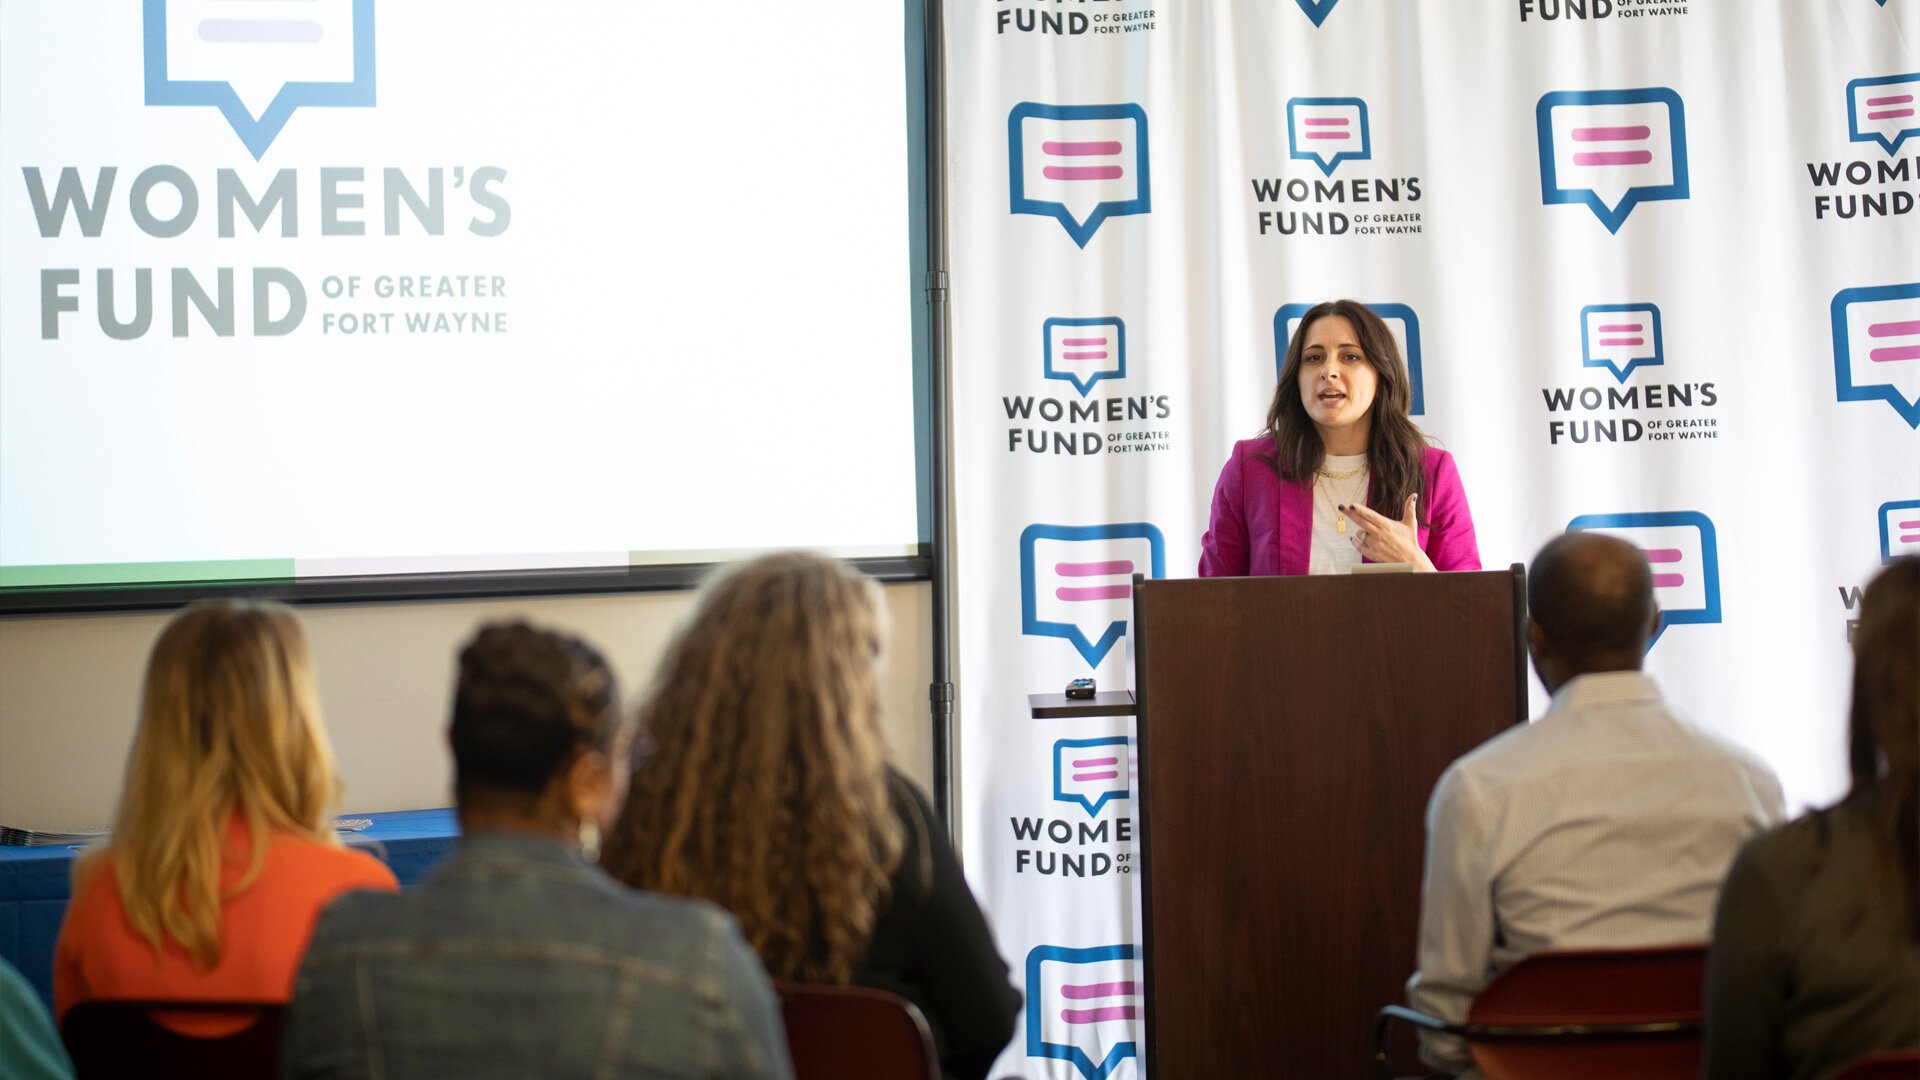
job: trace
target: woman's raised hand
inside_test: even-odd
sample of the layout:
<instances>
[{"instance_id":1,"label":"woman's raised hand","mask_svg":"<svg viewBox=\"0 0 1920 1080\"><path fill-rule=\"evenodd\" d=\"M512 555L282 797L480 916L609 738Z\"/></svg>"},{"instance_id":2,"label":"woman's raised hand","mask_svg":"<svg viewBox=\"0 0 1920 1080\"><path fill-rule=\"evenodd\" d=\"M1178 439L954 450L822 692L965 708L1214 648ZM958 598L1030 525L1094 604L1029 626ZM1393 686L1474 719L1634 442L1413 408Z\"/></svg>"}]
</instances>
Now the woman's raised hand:
<instances>
[{"instance_id":1,"label":"woman's raised hand","mask_svg":"<svg viewBox=\"0 0 1920 1080\"><path fill-rule=\"evenodd\" d=\"M1400 521L1394 521L1360 504L1348 504L1337 507L1357 527L1351 539L1354 546L1367 560L1376 563L1411 563L1417 571L1432 571L1436 569L1419 544L1416 509L1417 495L1409 495Z\"/></svg>"}]
</instances>

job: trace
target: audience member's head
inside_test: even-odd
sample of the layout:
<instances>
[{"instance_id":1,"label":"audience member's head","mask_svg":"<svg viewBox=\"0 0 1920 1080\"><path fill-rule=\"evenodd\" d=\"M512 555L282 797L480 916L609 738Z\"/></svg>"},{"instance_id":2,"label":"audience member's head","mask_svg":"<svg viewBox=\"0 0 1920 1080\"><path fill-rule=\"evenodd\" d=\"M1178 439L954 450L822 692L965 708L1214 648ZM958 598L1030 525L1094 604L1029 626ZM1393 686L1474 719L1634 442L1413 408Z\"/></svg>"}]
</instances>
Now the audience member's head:
<instances>
[{"instance_id":1,"label":"audience member's head","mask_svg":"<svg viewBox=\"0 0 1920 1080\"><path fill-rule=\"evenodd\" d=\"M1536 556L1528 576L1529 629L1528 643L1537 673L1550 693L1580 674L1639 670L1659 616L1653 597L1651 571L1639 548L1603 533L1567 533L1546 544Z\"/></svg>"},{"instance_id":2,"label":"audience member's head","mask_svg":"<svg viewBox=\"0 0 1920 1080\"><path fill-rule=\"evenodd\" d=\"M463 827L470 831L501 829L543 834L573 846L590 845L618 801L625 769L614 765L621 728L616 680L600 653L573 637L516 622L484 626L460 654L449 738L455 762L455 792Z\"/></svg>"},{"instance_id":3,"label":"audience member's head","mask_svg":"<svg viewBox=\"0 0 1920 1080\"><path fill-rule=\"evenodd\" d=\"M727 571L706 588L694 616L665 654L653 692L640 710L642 735L627 804L608 842L604 864L611 874L637 887L707 899L731 910L775 979L844 983L866 950L889 877L903 850L899 822L891 807L877 680L885 629L874 583L832 560L804 553L765 556Z\"/></svg>"},{"instance_id":4,"label":"audience member's head","mask_svg":"<svg viewBox=\"0 0 1920 1080\"><path fill-rule=\"evenodd\" d=\"M1872 581L1863 594L1859 624L1855 636L1855 666L1850 724L1850 760L1852 787L1847 801L1858 805L1875 823L1913 923L1915 937L1920 940L1920 555L1901 559Z\"/></svg>"},{"instance_id":5,"label":"audience member's head","mask_svg":"<svg viewBox=\"0 0 1920 1080\"><path fill-rule=\"evenodd\" d=\"M331 811L340 791L334 761L321 724L316 685L303 632L291 611L277 604L205 600L185 608L166 626L149 657L139 724L128 762L124 789L109 848L128 922L159 951L164 937L178 941L198 965L208 967L220 958L221 865L230 821L239 819L251 835L252 862L240 887L255 879L264 860L269 829L332 843Z\"/></svg>"}]
</instances>

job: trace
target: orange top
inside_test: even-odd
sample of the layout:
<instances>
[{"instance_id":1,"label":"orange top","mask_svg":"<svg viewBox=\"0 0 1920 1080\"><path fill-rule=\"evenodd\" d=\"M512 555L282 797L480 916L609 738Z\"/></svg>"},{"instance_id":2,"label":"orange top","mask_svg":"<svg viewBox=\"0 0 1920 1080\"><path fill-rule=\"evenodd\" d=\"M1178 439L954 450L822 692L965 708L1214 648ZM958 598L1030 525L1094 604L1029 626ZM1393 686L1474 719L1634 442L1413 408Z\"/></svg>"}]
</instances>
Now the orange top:
<instances>
[{"instance_id":1,"label":"orange top","mask_svg":"<svg viewBox=\"0 0 1920 1080\"><path fill-rule=\"evenodd\" d=\"M62 1018L75 1003L98 999L285 1002L291 997L296 972L322 907L341 893L359 889L399 891L394 874L371 855L273 831L260 875L243 891L222 904L219 961L207 971L198 970L181 944L165 936L158 963L150 942L135 931L126 918L110 856L102 856L79 882L54 949L54 992L56 1017ZM246 870L249 850L246 828L237 815L230 824L221 889L231 888Z\"/></svg>"}]
</instances>

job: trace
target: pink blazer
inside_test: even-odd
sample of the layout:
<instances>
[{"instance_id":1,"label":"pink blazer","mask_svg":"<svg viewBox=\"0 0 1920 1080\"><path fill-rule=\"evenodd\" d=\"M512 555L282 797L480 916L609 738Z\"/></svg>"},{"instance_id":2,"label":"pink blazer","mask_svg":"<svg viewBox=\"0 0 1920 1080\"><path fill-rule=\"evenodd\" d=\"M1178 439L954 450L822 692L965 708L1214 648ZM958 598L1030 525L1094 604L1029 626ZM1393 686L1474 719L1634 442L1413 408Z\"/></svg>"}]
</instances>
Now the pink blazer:
<instances>
[{"instance_id":1,"label":"pink blazer","mask_svg":"<svg viewBox=\"0 0 1920 1080\"><path fill-rule=\"evenodd\" d=\"M1267 458L1274 452L1270 437L1238 441L1217 482L1198 570L1200 577L1302 575L1308 572L1313 512L1311 484L1280 480ZM1418 529L1420 545L1438 571L1481 569L1469 506L1454 461L1449 453L1429 446L1423 461L1426 485L1423 513L1429 524Z\"/></svg>"}]
</instances>

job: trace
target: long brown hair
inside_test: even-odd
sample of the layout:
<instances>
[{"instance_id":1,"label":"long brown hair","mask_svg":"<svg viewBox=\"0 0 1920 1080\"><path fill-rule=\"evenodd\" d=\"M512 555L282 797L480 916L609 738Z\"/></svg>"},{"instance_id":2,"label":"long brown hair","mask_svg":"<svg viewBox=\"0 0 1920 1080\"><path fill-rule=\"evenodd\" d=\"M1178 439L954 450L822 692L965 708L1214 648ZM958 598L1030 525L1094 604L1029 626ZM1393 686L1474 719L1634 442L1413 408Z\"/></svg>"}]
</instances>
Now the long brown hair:
<instances>
[{"instance_id":1,"label":"long brown hair","mask_svg":"<svg viewBox=\"0 0 1920 1080\"><path fill-rule=\"evenodd\" d=\"M1868 584L1861 601L1861 616L1855 636L1855 664L1849 731L1850 791L1840 806L1854 808L1867 817L1905 901L1915 940L1920 940L1920 555L1900 559Z\"/></svg>"},{"instance_id":2,"label":"long brown hair","mask_svg":"<svg viewBox=\"0 0 1920 1080\"><path fill-rule=\"evenodd\" d=\"M732 912L774 979L846 983L865 954L903 848L903 829L891 806L887 757L882 737L878 674L884 631L875 584L836 562L807 553L766 555L727 572L708 585L690 623L670 646L640 716L641 733L628 800L603 850L602 865L634 887L709 899Z\"/></svg>"},{"instance_id":3,"label":"long brown hair","mask_svg":"<svg viewBox=\"0 0 1920 1080\"><path fill-rule=\"evenodd\" d=\"M1427 438L1409 418L1412 396L1410 373L1389 328L1372 309L1355 300L1341 299L1317 304L1304 314L1290 340L1262 436L1273 439L1275 456L1268 460L1283 480L1309 483L1325 461L1325 448L1300 395L1299 378L1308 330L1317 320L1329 316L1344 316L1354 328L1361 349L1376 378L1367 454L1370 479L1368 507L1391 519L1400 520L1408 496L1419 494L1418 519L1427 521L1424 463Z\"/></svg>"},{"instance_id":4,"label":"long brown hair","mask_svg":"<svg viewBox=\"0 0 1920 1080\"><path fill-rule=\"evenodd\" d=\"M97 857L111 860L128 923L161 954L164 937L176 940L203 971L220 960L220 904L256 881L264 863L271 831L286 832L317 842L335 844L330 815L340 791L334 760L321 723L316 685L303 632L290 609L271 603L203 601L185 608L164 627L147 665L142 709L110 842ZM230 817L238 815L252 842L246 870L224 894L220 886Z\"/></svg>"}]
</instances>

